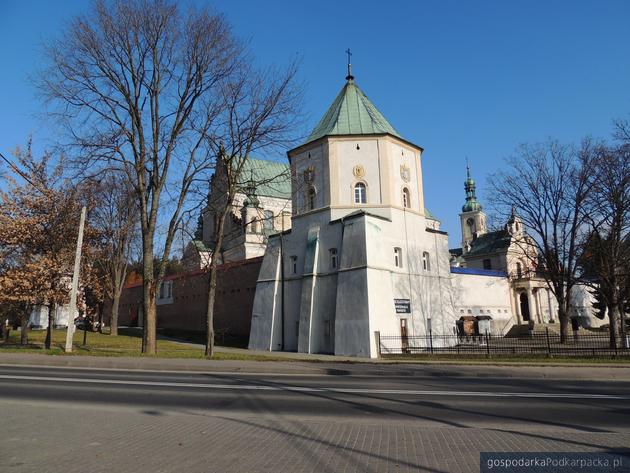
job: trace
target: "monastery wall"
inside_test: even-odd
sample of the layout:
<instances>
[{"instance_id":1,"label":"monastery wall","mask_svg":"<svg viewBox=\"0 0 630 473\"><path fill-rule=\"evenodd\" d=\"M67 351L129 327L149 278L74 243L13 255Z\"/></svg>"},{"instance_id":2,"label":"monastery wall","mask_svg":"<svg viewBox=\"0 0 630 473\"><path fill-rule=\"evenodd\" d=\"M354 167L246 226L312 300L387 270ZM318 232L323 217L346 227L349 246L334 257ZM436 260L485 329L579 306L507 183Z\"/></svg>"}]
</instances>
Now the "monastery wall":
<instances>
[{"instance_id":1,"label":"monastery wall","mask_svg":"<svg viewBox=\"0 0 630 473\"><path fill-rule=\"evenodd\" d=\"M234 263L228 263L219 267L215 314L215 330L245 340L249 337L252 307L256 286L256 281L263 258L254 258ZM205 332L207 301L208 275L202 271L195 272L172 276L165 278L164 284L171 284L171 297L163 300L158 299L157 312L157 328L190 333L202 337ZM119 326L142 326L142 283L124 288L121 300L119 318Z\"/></svg>"}]
</instances>

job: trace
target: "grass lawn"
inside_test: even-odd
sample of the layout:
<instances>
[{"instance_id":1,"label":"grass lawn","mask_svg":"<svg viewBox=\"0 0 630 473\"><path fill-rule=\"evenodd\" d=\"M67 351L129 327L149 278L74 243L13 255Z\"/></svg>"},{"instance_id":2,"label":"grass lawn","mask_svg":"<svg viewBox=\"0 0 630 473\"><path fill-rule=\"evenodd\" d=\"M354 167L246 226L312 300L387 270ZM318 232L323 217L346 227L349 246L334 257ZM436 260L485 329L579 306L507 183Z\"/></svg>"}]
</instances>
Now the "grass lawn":
<instances>
[{"instance_id":1,"label":"grass lawn","mask_svg":"<svg viewBox=\"0 0 630 473\"><path fill-rule=\"evenodd\" d=\"M43 349L46 330L29 331L29 346L19 346L20 331L12 331L8 343L0 343L0 354L4 352L30 353L66 356L80 356L85 355L114 357L118 356L203 359L203 349L198 346L166 340L158 340L157 345L158 351L157 355L141 355L141 339L139 330L121 330L121 334L117 336L91 332L87 332L87 344L83 346L83 331L77 331L74 335L73 351L70 355L64 352L66 329L53 331L52 349L48 350ZM463 355L389 355L382 358L386 361L396 363L419 363L488 364L492 365L511 364L518 364L532 366L554 364L578 365L585 364L609 364L630 365L630 357L609 358L605 357L555 357L551 358L526 356L517 357L507 356L496 356L492 357ZM216 351L213 359L220 360L264 361L311 361L303 359L233 352Z\"/></svg>"},{"instance_id":2,"label":"grass lawn","mask_svg":"<svg viewBox=\"0 0 630 473\"><path fill-rule=\"evenodd\" d=\"M83 331L76 331L73 340L73 350L71 354L64 353L66 330L53 330L52 349L44 350L44 342L46 334L46 330L30 330L29 335L29 346L20 346L20 331L11 331L8 344L0 342L0 353L6 352L33 353L54 355L73 356L89 355L94 356L141 356L167 358L183 358L204 359L203 349L192 345L165 340L157 340L157 355L145 355L141 354L142 339L136 334L121 334L117 336L112 336L105 333L87 332L87 344L83 346ZM218 360L273 361L277 360L290 361L280 357L252 355L236 353L215 352L213 358Z\"/></svg>"}]
</instances>

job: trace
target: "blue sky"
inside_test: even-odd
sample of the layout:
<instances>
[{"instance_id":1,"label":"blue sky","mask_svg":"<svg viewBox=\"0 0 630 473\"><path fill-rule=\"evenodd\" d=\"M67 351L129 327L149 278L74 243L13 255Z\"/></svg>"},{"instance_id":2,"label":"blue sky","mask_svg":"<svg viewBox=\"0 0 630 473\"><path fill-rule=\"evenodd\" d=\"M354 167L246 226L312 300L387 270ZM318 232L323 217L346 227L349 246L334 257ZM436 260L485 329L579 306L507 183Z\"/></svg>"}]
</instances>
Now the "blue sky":
<instances>
[{"instance_id":1,"label":"blue sky","mask_svg":"<svg viewBox=\"0 0 630 473\"><path fill-rule=\"evenodd\" d=\"M297 54L301 59L300 78L306 83L306 108L309 126L314 126L344 83L346 57L344 52L349 46L353 51L353 72L359 85L403 137L425 148L423 162L426 203L450 234L450 246L457 246L460 238L458 214L464 201L465 158L469 158L482 203L486 179L520 143L535 143L551 137L571 143L586 135L609 138L612 119L630 115L630 2L624 1L357 1L231 1L207 2L227 15L238 36L248 39L259 63L282 65ZM42 59L38 48L42 41L57 34L67 20L87 9L90 2L75 0L53 1L0 0L0 150L5 154L32 134L39 148L54 140L51 125L39 116L42 107L27 77L35 72Z\"/></svg>"}]
</instances>

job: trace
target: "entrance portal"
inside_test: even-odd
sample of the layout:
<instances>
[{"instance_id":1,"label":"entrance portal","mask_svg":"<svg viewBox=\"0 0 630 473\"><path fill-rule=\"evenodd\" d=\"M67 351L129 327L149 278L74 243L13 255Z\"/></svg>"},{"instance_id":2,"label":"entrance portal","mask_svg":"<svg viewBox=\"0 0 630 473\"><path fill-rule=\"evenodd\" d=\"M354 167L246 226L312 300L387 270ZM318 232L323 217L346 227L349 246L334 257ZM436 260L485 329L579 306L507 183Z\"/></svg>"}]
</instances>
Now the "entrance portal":
<instances>
[{"instance_id":1,"label":"entrance portal","mask_svg":"<svg viewBox=\"0 0 630 473\"><path fill-rule=\"evenodd\" d=\"M529 301L526 293L521 293L519 296L520 301L520 305L522 318L524 322L529 322L530 318Z\"/></svg>"}]
</instances>

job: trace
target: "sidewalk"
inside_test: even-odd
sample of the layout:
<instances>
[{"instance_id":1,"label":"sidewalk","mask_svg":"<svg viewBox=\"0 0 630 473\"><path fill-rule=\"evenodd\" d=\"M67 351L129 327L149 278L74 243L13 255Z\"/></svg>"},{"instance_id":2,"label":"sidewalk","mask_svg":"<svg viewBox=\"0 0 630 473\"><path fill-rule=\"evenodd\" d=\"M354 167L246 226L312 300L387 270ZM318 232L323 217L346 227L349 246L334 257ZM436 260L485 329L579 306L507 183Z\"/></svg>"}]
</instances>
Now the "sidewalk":
<instances>
[{"instance_id":1,"label":"sidewalk","mask_svg":"<svg viewBox=\"0 0 630 473\"><path fill-rule=\"evenodd\" d=\"M419 362L384 360L375 360L319 355L272 352L259 352L219 347L220 351L242 351L251 354L270 355L288 359L283 361L206 360L200 359L134 357L56 356L35 354L9 353L0 353L0 366L27 366L69 368L189 372L217 372L292 375L381 376L454 377L482 377L576 379L630 381L630 366L618 365L587 365L573 366L547 365L525 366L513 364L459 364L452 362Z\"/></svg>"}]
</instances>

